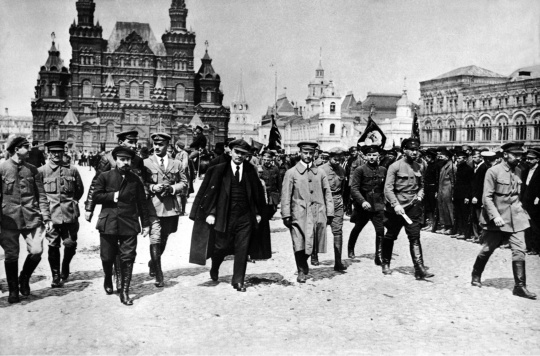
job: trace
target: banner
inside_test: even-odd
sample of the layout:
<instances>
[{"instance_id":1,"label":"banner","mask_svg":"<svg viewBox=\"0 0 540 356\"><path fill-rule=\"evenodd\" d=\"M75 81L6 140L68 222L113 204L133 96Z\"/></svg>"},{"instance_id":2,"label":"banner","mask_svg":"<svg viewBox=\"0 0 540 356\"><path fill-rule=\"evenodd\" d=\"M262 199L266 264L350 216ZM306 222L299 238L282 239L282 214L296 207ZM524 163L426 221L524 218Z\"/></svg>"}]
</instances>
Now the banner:
<instances>
[{"instance_id":1,"label":"banner","mask_svg":"<svg viewBox=\"0 0 540 356\"><path fill-rule=\"evenodd\" d=\"M361 136L358 141L358 145L376 145L384 148L386 141L386 137L380 128L370 116L365 130Z\"/></svg>"},{"instance_id":2,"label":"banner","mask_svg":"<svg viewBox=\"0 0 540 356\"><path fill-rule=\"evenodd\" d=\"M275 120L275 116L273 114L272 116L272 125L269 136L269 140L268 147L269 149L278 150L282 149L281 136Z\"/></svg>"},{"instance_id":3,"label":"banner","mask_svg":"<svg viewBox=\"0 0 540 356\"><path fill-rule=\"evenodd\" d=\"M417 114L415 110L414 117L411 133L411 137L418 139L420 142L420 132Z\"/></svg>"}]
</instances>

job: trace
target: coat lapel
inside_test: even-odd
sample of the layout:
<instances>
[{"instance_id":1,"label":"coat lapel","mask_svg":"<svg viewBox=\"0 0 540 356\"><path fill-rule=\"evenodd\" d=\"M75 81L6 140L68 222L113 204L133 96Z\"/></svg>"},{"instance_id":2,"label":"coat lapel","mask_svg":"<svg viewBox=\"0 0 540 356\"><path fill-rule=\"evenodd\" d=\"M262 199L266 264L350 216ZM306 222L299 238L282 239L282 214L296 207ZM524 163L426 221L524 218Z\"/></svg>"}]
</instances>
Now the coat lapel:
<instances>
[{"instance_id":1,"label":"coat lapel","mask_svg":"<svg viewBox=\"0 0 540 356\"><path fill-rule=\"evenodd\" d=\"M222 185L222 189L225 193L228 197L229 196L229 192L231 185L232 171L230 165L231 164L225 164L225 170L223 176Z\"/></svg>"},{"instance_id":2,"label":"coat lapel","mask_svg":"<svg viewBox=\"0 0 540 356\"><path fill-rule=\"evenodd\" d=\"M253 183L250 178L250 180L245 180L248 199L250 202L251 200L251 184ZM243 173L242 180L247 179L248 173L248 163L247 165L245 161L243 164ZM257 178L258 180L258 177Z\"/></svg>"}]
</instances>

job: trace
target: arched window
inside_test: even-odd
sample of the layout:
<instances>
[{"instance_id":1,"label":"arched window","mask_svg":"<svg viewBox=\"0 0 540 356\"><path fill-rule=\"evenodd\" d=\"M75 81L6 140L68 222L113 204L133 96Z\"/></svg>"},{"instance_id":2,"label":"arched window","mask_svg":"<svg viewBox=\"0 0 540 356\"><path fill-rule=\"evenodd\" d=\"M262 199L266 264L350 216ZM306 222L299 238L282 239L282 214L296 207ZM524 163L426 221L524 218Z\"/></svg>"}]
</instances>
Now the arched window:
<instances>
[{"instance_id":1,"label":"arched window","mask_svg":"<svg viewBox=\"0 0 540 356\"><path fill-rule=\"evenodd\" d=\"M501 118L499 122L498 128L499 134L499 140L501 140L505 141L509 139L509 135L508 122L506 118Z\"/></svg>"},{"instance_id":2,"label":"arched window","mask_svg":"<svg viewBox=\"0 0 540 356\"><path fill-rule=\"evenodd\" d=\"M330 127L330 135L334 135L335 133L335 124L331 124Z\"/></svg>"},{"instance_id":3,"label":"arched window","mask_svg":"<svg viewBox=\"0 0 540 356\"><path fill-rule=\"evenodd\" d=\"M539 140L540 138L540 120L539 116L536 116L533 120L533 128L534 126L533 134L533 139L535 140Z\"/></svg>"},{"instance_id":4,"label":"arched window","mask_svg":"<svg viewBox=\"0 0 540 356\"><path fill-rule=\"evenodd\" d=\"M85 80L84 82L83 80L83 96L84 98L88 98L92 97L92 85L90 81L89 80Z\"/></svg>"},{"instance_id":5,"label":"arched window","mask_svg":"<svg viewBox=\"0 0 540 356\"><path fill-rule=\"evenodd\" d=\"M185 101L185 88L182 84L178 84L176 87L176 101L182 102Z\"/></svg>"},{"instance_id":6,"label":"arched window","mask_svg":"<svg viewBox=\"0 0 540 356\"><path fill-rule=\"evenodd\" d=\"M143 96L145 100L149 100L150 98L150 83L146 82L143 85Z\"/></svg>"},{"instance_id":7,"label":"arched window","mask_svg":"<svg viewBox=\"0 0 540 356\"><path fill-rule=\"evenodd\" d=\"M467 142L472 142L476 140L476 129L474 120L471 119L467 121L466 126Z\"/></svg>"},{"instance_id":8,"label":"arched window","mask_svg":"<svg viewBox=\"0 0 540 356\"><path fill-rule=\"evenodd\" d=\"M443 127L442 122L439 121L437 124L437 128L438 138L439 141L443 141Z\"/></svg>"},{"instance_id":9,"label":"arched window","mask_svg":"<svg viewBox=\"0 0 540 356\"><path fill-rule=\"evenodd\" d=\"M120 81L119 84L119 98L123 99L124 98L126 97L126 82L124 81Z\"/></svg>"},{"instance_id":10,"label":"arched window","mask_svg":"<svg viewBox=\"0 0 540 356\"><path fill-rule=\"evenodd\" d=\"M158 69L161 69L162 67L162 62L161 60L157 60L156 65Z\"/></svg>"},{"instance_id":11,"label":"arched window","mask_svg":"<svg viewBox=\"0 0 540 356\"><path fill-rule=\"evenodd\" d=\"M433 137L432 136L432 127L431 122L426 122L424 126L425 137L425 141L428 142L432 142Z\"/></svg>"},{"instance_id":12,"label":"arched window","mask_svg":"<svg viewBox=\"0 0 540 356\"><path fill-rule=\"evenodd\" d=\"M335 102L331 102L330 107L330 113L335 113L335 111L336 107Z\"/></svg>"},{"instance_id":13,"label":"arched window","mask_svg":"<svg viewBox=\"0 0 540 356\"><path fill-rule=\"evenodd\" d=\"M451 120L449 123L449 141L454 142L456 141L456 124L454 120Z\"/></svg>"},{"instance_id":14,"label":"arched window","mask_svg":"<svg viewBox=\"0 0 540 356\"><path fill-rule=\"evenodd\" d=\"M206 101L207 103L211 103L212 101L212 92L209 90L207 90L206 95Z\"/></svg>"},{"instance_id":15,"label":"arched window","mask_svg":"<svg viewBox=\"0 0 540 356\"><path fill-rule=\"evenodd\" d=\"M51 96L57 96L57 85L54 81L51 85Z\"/></svg>"},{"instance_id":16,"label":"arched window","mask_svg":"<svg viewBox=\"0 0 540 356\"><path fill-rule=\"evenodd\" d=\"M112 60L109 56L107 59L107 66L112 66Z\"/></svg>"},{"instance_id":17,"label":"arched window","mask_svg":"<svg viewBox=\"0 0 540 356\"><path fill-rule=\"evenodd\" d=\"M123 67L125 66L125 59L124 58L120 58L120 66Z\"/></svg>"},{"instance_id":18,"label":"arched window","mask_svg":"<svg viewBox=\"0 0 540 356\"><path fill-rule=\"evenodd\" d=\"M491 121L488 119L484 119L481 124L482 130L482 140L487 141L491 141Z\"/></svg>"},{"instance_id":19,"label":"arched window","mask_svg":"<svg viewBox=\"0 0 540 356\"><path fill-rule=\"evenodd\" d=\"M130 98L133 99L139 99L139 84L136 82L132 82L130 85Z\"/></svg>"},{"instance_id":20,"label":"arched window","mask_svg":"<svg viewBox=\"0 0 540 356\"><path fill-rule=\"evenodd\" d=\"M515 126L515 139L521 141L527 140L526 139L526 128L525 121L523 117L519 117L516 121Z\"/></svg>"}]
</instances>

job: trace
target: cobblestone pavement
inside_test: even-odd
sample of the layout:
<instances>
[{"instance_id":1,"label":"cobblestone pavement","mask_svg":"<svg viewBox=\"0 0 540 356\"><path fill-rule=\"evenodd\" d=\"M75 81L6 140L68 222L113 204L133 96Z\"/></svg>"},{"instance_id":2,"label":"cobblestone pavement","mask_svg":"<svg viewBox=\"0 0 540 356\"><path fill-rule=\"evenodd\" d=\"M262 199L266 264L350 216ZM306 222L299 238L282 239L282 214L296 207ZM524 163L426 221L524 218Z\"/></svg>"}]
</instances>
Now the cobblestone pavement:
<instances>
[{"instance_id":1,"label":"cobblestone pavement","mask_svg":"<svg viewBox=\"0 0 540 356\"><path fill-rule=\"evenodd\" d=\"M485 286L481 288L470 287L470 271L480 246L430 233L422 233L425 263L436 276L428 281L415 281L406 237L403 232L395 244L392 276L384 276L373 262L374 230L370 225L362 234L356 248L357 259L344 261L349 267L346 273L333 272L333 254L321 254L322 265L312 268L309 281L302 285L296 283L294 258L289 234L279 219L271 222L273 255L270 260L248 265L248 293L238 293L231 287L232 261L225 261L221 268L219 282L212 282L209 277L209 268L188 264L188 254L192 223L187 217L182 217L178 233L172 236L163 260L167 287L161 289L155 288L146 268L149 257L148 240L140 238L132 288L135 301L132 307L122 306L117 295L107 296L102 289L103 277L99 255L99 236L95 229L95 217L91 224L81 220L78 254L74 258L70 280L62 289L50 289L51 278L46 252L31 281L32 295L19 304L8 305L4 268L0 268L0 322L0 353L5 354L359 354L540 354L540 302L512 296L513 282L510 251L498 249L493 255L483 276ZM540 294L540 258L528 255L527 265L529 290ZM81 166L84 181L87 187L92 174ZM343 230L346 242L352 226L347 219ZM21 251L21 268L27 251Z\"/></svg>"}]
</instances>

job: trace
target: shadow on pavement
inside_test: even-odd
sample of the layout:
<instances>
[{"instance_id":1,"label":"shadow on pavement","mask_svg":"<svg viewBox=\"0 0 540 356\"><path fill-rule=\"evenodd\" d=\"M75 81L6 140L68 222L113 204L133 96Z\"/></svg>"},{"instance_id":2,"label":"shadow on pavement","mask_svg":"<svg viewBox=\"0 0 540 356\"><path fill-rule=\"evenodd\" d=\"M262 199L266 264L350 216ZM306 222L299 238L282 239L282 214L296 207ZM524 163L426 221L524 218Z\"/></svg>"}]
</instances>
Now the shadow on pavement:
<instances>
[{"instance_id":1,"label":"shadow on pavement","mask_svg":"<svg viewBox=\"0 0 540 356\"><path fill-rule=\"evenodd\" d=\"M291 286L295 284L285 279L281 274L277 273L265 273L263 274L250 274L246 275L245 283L246 287L266 286L271 285ZM228 275L224 276L220 276L218 281L214 281L210 280L206 282L200 284L197 286L204 287L214 287L222 283L231 284L232 280L232 275Z\"/></svg>"},{"instance_id":2,"label":"shadow on pavement","mask_svg":"<svg viewBox=\"0 0 540 356\"><path fill-rule=\"evenodd\" d=\"M503 290L504 289L508 289L512 290L514 286L514 279L510 278L493 278L491 279L487 279L482 281L482 285L485 287L492 287Z\"/></svg>"},{"instance_id":3,"label":"shadow on pavement","mask_svg":"<svg viewBox=\"0 0 540 356\"><path fill-rule=\"evenodd\" d=\"M91 283L87 281L76 283L69 283L65 284L62 288L52 288L48 287L44 289L34 290L31 291L31 295L28 297L20 297L21 302L16 304L25 305L42 299L48 297L61 297L73 292L80 292L87 288ZM13 305L8 303L8 295L0 299L0 308L4 308Z\"/></svg>"}]
</instances>

